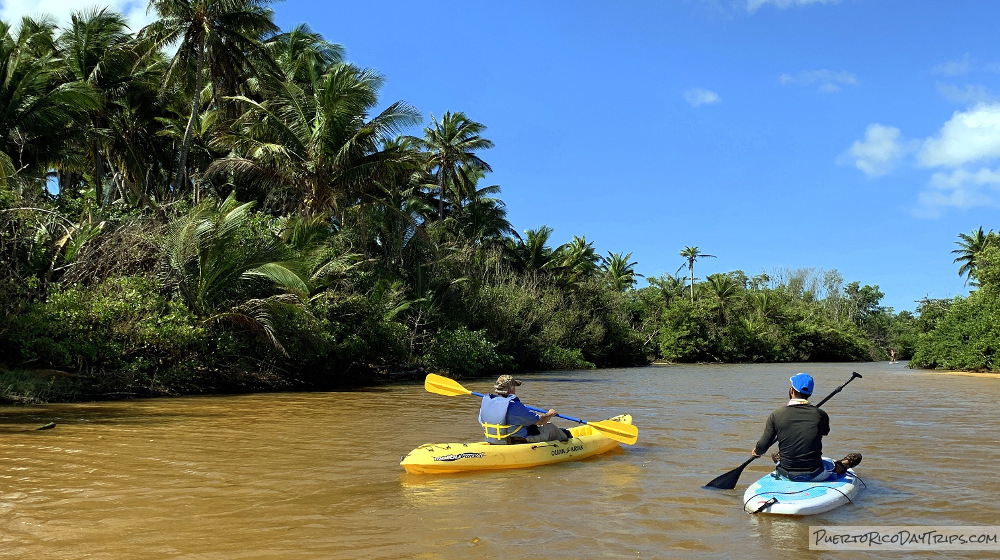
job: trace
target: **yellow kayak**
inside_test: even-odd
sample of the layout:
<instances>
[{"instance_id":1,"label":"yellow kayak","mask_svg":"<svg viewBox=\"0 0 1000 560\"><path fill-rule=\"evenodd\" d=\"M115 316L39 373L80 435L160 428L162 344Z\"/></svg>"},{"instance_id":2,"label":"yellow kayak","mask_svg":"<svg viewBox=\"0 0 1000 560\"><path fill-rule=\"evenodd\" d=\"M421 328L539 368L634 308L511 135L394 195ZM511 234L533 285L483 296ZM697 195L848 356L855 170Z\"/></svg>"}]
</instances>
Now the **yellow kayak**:
<instances>
[{"instance_id":1,"label":"yellow kayak","mask_svg":"<svg viewBox=\"0 0 1000 560\"><path fill-rule=\"evenodd\" d=\"M619 441L607 437L589 425L585 424L569 429L573 437L564 442L555 441L512 445L496 445L485 442L461 443L424 444L407 454L400 463L408 473L423 474L432 474L531 467L580 459L607 452L619 446ZM607 422L619 422L631 426L632 416L626 414L611 418Z\"/></svg>"}]
</instances>

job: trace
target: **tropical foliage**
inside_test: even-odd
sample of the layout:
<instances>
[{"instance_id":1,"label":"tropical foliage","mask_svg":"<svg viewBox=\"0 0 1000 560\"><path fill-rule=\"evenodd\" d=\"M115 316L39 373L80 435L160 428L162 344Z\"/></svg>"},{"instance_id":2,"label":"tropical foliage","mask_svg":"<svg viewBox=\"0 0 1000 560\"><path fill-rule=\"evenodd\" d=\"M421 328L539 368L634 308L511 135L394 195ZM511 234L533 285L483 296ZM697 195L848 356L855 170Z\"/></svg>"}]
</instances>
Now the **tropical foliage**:
<instances>
[{"instance_id":1,"label":"tropical foliage","mask_svg":"<svg viewBox=\"0 0 1000 560\"><path fill-rule=\"evenodd\" d=\"M790 270L750 277L741 271L709 275L705 282L692 282L686 287L683 279L670 276L648 279L650 286L639 290L645 309L660 312L659 316L645 316L643 323L647 339L657 341L659 355L670 361L755 362L816 361L856 361L881 359L887 356L890 347L898 347L897 335L888 327L897 323L899 315L880 305L882 295L877 286L861 286L857 281L844 285L837 271Z\"/></svg>"},{"instance_id":2,"label":"tropical foliage","mask_svg":"<svg viewBox=\"0 0 1000 560\"><path fill-rule=\"evenodd\" d=\"M0 399L21 401L217 391L329 387L391 379L395 373L433 370L469 376L505 371L641 365L655 359L682 361L845 360L881 358L891 343L905 354L918 346L916 333L950 324L945 312L930 323L881 308L878 288L805 273L750 278L738 271L696 280L694 263L711 256L690 245L681 252L688 276L648 278L643 288L630 252L600 254L584 234L556 245L553 228L543 225L520 234L508 220L500 185L490 184L488 127L458 110L429 120L407 102L381 100L382 75L344 61L344 49L303 25L281 32L264 0L152 0L156 22L132 33L121 15L105 9L77 13L63 29L43 19L0 25L0 266ZM975 237L959 257L967 274L986 289L997 271Z\"/></svg>"},{"instance_id":3,"label":"tropical foliage","mask_svg":"<svg viewBox=\"0 0 1000 560\"><path fill-rule=\"evenodd\" d=\"M1000 246L997 242L997 236L992 230L985 234L981 227L970 234L959 234L956 263L960 263L958 273L978 288L966 297L957 297L952 300L926 300L921 303L919 320L917 324L916 350L911 363L914 367L991 372L1000 372Z\"/></svg>"}]
</instances>

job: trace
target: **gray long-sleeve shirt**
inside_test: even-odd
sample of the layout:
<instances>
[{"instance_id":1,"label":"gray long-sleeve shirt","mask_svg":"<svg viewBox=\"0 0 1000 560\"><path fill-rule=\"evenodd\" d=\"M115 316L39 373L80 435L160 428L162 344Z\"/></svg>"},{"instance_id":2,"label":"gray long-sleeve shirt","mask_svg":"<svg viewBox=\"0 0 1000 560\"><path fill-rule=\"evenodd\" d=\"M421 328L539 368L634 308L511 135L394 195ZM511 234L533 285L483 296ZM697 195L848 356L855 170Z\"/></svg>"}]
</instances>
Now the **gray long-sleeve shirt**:
<instances>
[{"instance_id":1,"label":"gray long-sleeve shirt","mask_svg":"<svg viewBox=\"0 0 1000 560\"><path fill-rule=\"evenodd\" d=\"M776 440L778 442L780 457L780 466L787 470L813 470L822 466L822 437L829 434L830 429L829 418L826 412L810 404L792 404L773 411L768 417L763 435L755 447L756 454L763 455Z\"/></svg>"}]
</instances>

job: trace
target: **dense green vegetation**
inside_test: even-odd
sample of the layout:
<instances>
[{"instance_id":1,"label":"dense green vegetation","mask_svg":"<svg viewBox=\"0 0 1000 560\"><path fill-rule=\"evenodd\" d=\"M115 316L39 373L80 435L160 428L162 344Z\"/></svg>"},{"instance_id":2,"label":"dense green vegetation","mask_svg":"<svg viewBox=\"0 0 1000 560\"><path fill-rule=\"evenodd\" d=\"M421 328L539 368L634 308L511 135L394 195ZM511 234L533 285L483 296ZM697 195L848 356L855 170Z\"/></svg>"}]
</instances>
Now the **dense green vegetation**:
<instances>
[{"instance_id":1,"label":"dense green vegetation","mask_svg":"<svg viewBox=\"0 0 1000 560\"><path fill-rule=\"evenodd\" d=\"M957 297L953 300L934 300L922 302L918 332L919 336L911 365L915 367L988 372L1000 372L1000 237L992 231L984 232L982 226L969 234L960 234L954 263L961 263L959 271L976 288L967 298Z\"/></svg>"},{"instance_id":2,"label":"dense green vegetation","mask_svg":"<svg viewBox=\"0 0 1000 560\"><path fill-rule=\"evenodd\" d=\"M641 289L630 253L599 255L584 235L556 245L547 225L520 234L509 224L498 185L488 185L488 128L458 110L425 120L404 101L380 102L381 75L343 61L343 50L303 25L284 33L276 28L266 3L255 0L151 1L159 21L130 34L119 14L104 10L77 14L65 29L40 19L0 26L0 296L0 398L11 401L331 387L389 379L395 373L435 370L461 377L511 371L640 365L658 359L677 361L883 360L891 346L905 359L950 323L972 330L970 302L918 317L882 308L879 287L844 282L837 272L789 271L751 277L740 271L695 278L696 261L711 256L687 246L678 255L685 276L649 278ZM985 254L975 262L985 292L995 255Z\"/></svg>"}]
</instances>

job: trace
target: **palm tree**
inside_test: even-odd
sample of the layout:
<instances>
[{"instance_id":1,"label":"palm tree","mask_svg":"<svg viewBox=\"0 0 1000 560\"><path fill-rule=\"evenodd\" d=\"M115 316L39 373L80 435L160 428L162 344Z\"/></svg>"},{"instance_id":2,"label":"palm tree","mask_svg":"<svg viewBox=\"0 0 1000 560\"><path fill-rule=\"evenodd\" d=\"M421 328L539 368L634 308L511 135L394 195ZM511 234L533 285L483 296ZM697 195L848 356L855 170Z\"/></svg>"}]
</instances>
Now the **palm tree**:
<instances>
[{"instance_id":1,"label":"palm tree","mask_svg":"<svg viewBox=\"0 0 1000 560\"><path fill-rule=\"evenodd\" d=\"M549 239L554 230L548 226L544 225L536 229L525 231L525 237L516 241L513 248L515 263L518 269L524 271L543 271L550 270L554 264L553 260L554 250L548 246Z\"/></svg>"},{"instance_id":2,"label":"palm tree","mask_svg":"<svg viewBox=\"0 0 1000 560\"><path fill-rule=\"evenodd\" d=\"M67 141L76 134L74 125L85 123L88 111L97 110L101 100L89 84L63 80L65 69L54 48L54 24L23 18L16 35L12 34L10 26L0 21L0 105L3 109L0 113L0 176L4 182L20 177L41 180L50 167L61 166L61 159L66 153Z\"/></svg>"},{"instance_id":3,"label":"palm tree","mask_svg":"<svg viewBox=\"0 0 1000 560\"><path fill-rule=\"evenodd\" d=\"M668 307L675 298L682 297L684 289L685 279L682 277L671 275L665 275L662 277L655 277L646 279L650 285L658 289L664 300L664 304Z\"/></svg>"},{"instance_id":4,"label":"palm tree","mask_svg":"<svg viewBox=\"0 0 1000 560\"><path fill-rule=\"evenodd\" d=\"M503 242L516 235L516 231L507 219L505 203L500 199L493 196L500 193L501 189L499 185L492 185L484 187L478 187L479 181L485 177L485 172L479 169L465 168L459 171L460 181L453 187L455 191L454 196L457 203L454 215L448 218L453 222L452 230L465 239L480 245L487 242Z\"/></svg>"},{"instance_id":5,"label":"palm tree","mask_svg":"<svg viewBox=\"0 0 1000 560\"><path fill-rule=\"evenodd\" d=\"M264 85L267 93L263 102L240 95L234 98L244 111L233 132L220 138L219 142L231 150L231 155L213 163L205 174L227 173L244 185L256 185L266 194L265 205L270 210L283 215L298 210L309 216L332 213L342 218L339 205L342 200L353 204L369 199L365 191L381 180L385 180L415 165L412 154L401 145L392 141L403 128L419 122L419 112L400 100L373 117L367 115L376 104L382 77L377 73L348 64L334 64L306 86L273 78Z\"/></svg>"},{"instance_id":6,"label":"palm tree","mask_svg":"<svg viewBox=\"0 0 1000 560\"><path fill-rule=\"evenodd\" d=\"M137 205L143 205L155 210L165 218L157 201L167 200L170 175L176 161L175 145L170 136L164 133L164 122L169 121L169 113L161 103L160 85L166 64L166 59L162 56L146 56L133 67L130 81L125 89L115 95L113 110L108 112L108 131L102 140L105 144L105 156L111 168L109 189L117 188L122 197Z\"/></svg>"},{"instance_id":7,"label":"palm tree","mask_svg":"<svg viewBox=\"0 0 1000 560\"><path fill-rule=\"evenodd\" d=\"M122 101L137 81L141 80L148 68L139 65L138 44L128 32L123 16L105 9L74 13L69 26L58 38L58 47L68 70L74 80L92 86L100 97L101 105L99 109L90 112L89 120L84 131L88 171L93 170L95 194L98 204L103 204L105 196L103 187L112 115L121 108Z\"/></svg>"},{"instance_id":8,"label":"palm tree","mask_svg":"<svg viewBox=\"0 0 1000 560\"><path fill-rule=\"evenodd\" d=\"M715 259L715 256L707 254L701 253L697 247L688 246L681 250L679 254L686 259L686 263L678 268L678 272L686 266L688 267L690 275L690 292L691 302L694 303L694 276L693 269L695 261L700 258L710 257Z\"/></svg>"},{"instance_id":9,"label":"palm tree","mask_svg":"<svg viewBox=\"0 0 1000 560\"><path fill-rule=\"evenodd\" d=\"M254 218L250 211L253 203L239 204L232 194L222 202L207 201L173 222L163 244L169 277L173 280L189 309L199 317L208 321L226 320L249 328L263 335L280 349L269 311L277 305L295 303L307 296L309 291L287 246L276 236L252 232ZM282 293L272 293L276 286Z\"/></svg>"},{"instance_id":10,"label":"palm tree","mask_svg":"<svg viewBox=\"0 0 1000 560\"><path fill-rule=\"evenodd\" d=\"M997 243L997 235L991 230L985 234L981 225L977 230L972 230L971 234L959 234L959 241L954 242L960 247L950 252L960 255L954 259L953 263L962 263L959 269L958 274L966 277L966 284L975 276L978 266L978 259L984 249L989 246Z\"/></svg>"},{"instance_id":11,"label":"palm tree","mask_svg":"<svg viewBox=\"0 0 1000 560\"><path fill-rule=\"evenodd\" d=\"M287 81L308 84L315 81L334 64L343 62L345 52L341 45L327 42L320 34L312 31L305 23L296 26L291 31L280 34L266 41L264 46L276 64L283 79Z\"/></svg>"},{"instance_id":12,"label":"palm tree","mask_svg":"<svg viewBox=\"0 0 1000 560\"><path fill-rule=\"evenodd\" d=\"M605 277L612 288L617 291L622 292L632 288L635 283L635 276L643 276L635 272L634 268L637 262L628 262L633 253L626 254L609 252L608 257L603 259L601 269L604 273Z\"/></svg>"},{"instance_id":13,"label":"palm tree","mask_svg":"<svg viewBox=\"0 0 1000 560\"><path fill-rule=\"evenodd\" d=\"M716 299L719 306L721 320L725 321L730 302L736 297L739 291L739 284L731 276L717 273L707 276L707 281L712 294Z\"/></svg>"},{"instance_id":14,"label":"palm tree","mask_svg":"<svg viewBox=\"0 0 1000 560\"><path fill-rule=\"evenodd\" d=\"M557 249L556 257L562 278L569 283L573 283L582 278L590 278L598 269L598 263L601 258L596 252L593 246L593 242L587 242L585 237L578 237L574 235L573 240Z\"/></svg>"},{"instance_id":15,"label":"palm tree","mask_svg":"<svg viewBox=\"0 0 1000 560\"><path fill-rule=\"evenodd\" d=\"M428 163L431 169L435 171L439 200L439 219L443 219L446 194L448 184L457 185L461 179L460 170L464 168L470 168L487 171L492 171L491 167L475 153L479 150L493 148L493 142L480 136L486 128L483 124L471 120L462 112L453 113L449 111L444 114L440 122L432 115L432 126L424 129L424 137L420 142L421 147L429 152Z\"/></svg>"},{"instance_id":16,"label":"palm tree","mask_svg":"<svg viewBox=\"0 0 1000 560\"><path fill-rule=\"evenodd\" d=\"M269 0L150 0L149 6L157 13L159 19L142 30L140 34L149 40L156 51L176 43L178 48L163 77L164 91L168 85L183 79L194 78L190 113L181 144L174 188L182 191L188 176L187 163L189 146L202 106L201 98L206 70L217 96L227 85L236 84L246 76L255 73L258 62L268 60L261 41L265 36L278 31L273 21L273 12L267 8Z\"/></svg>"}]
</instances>

